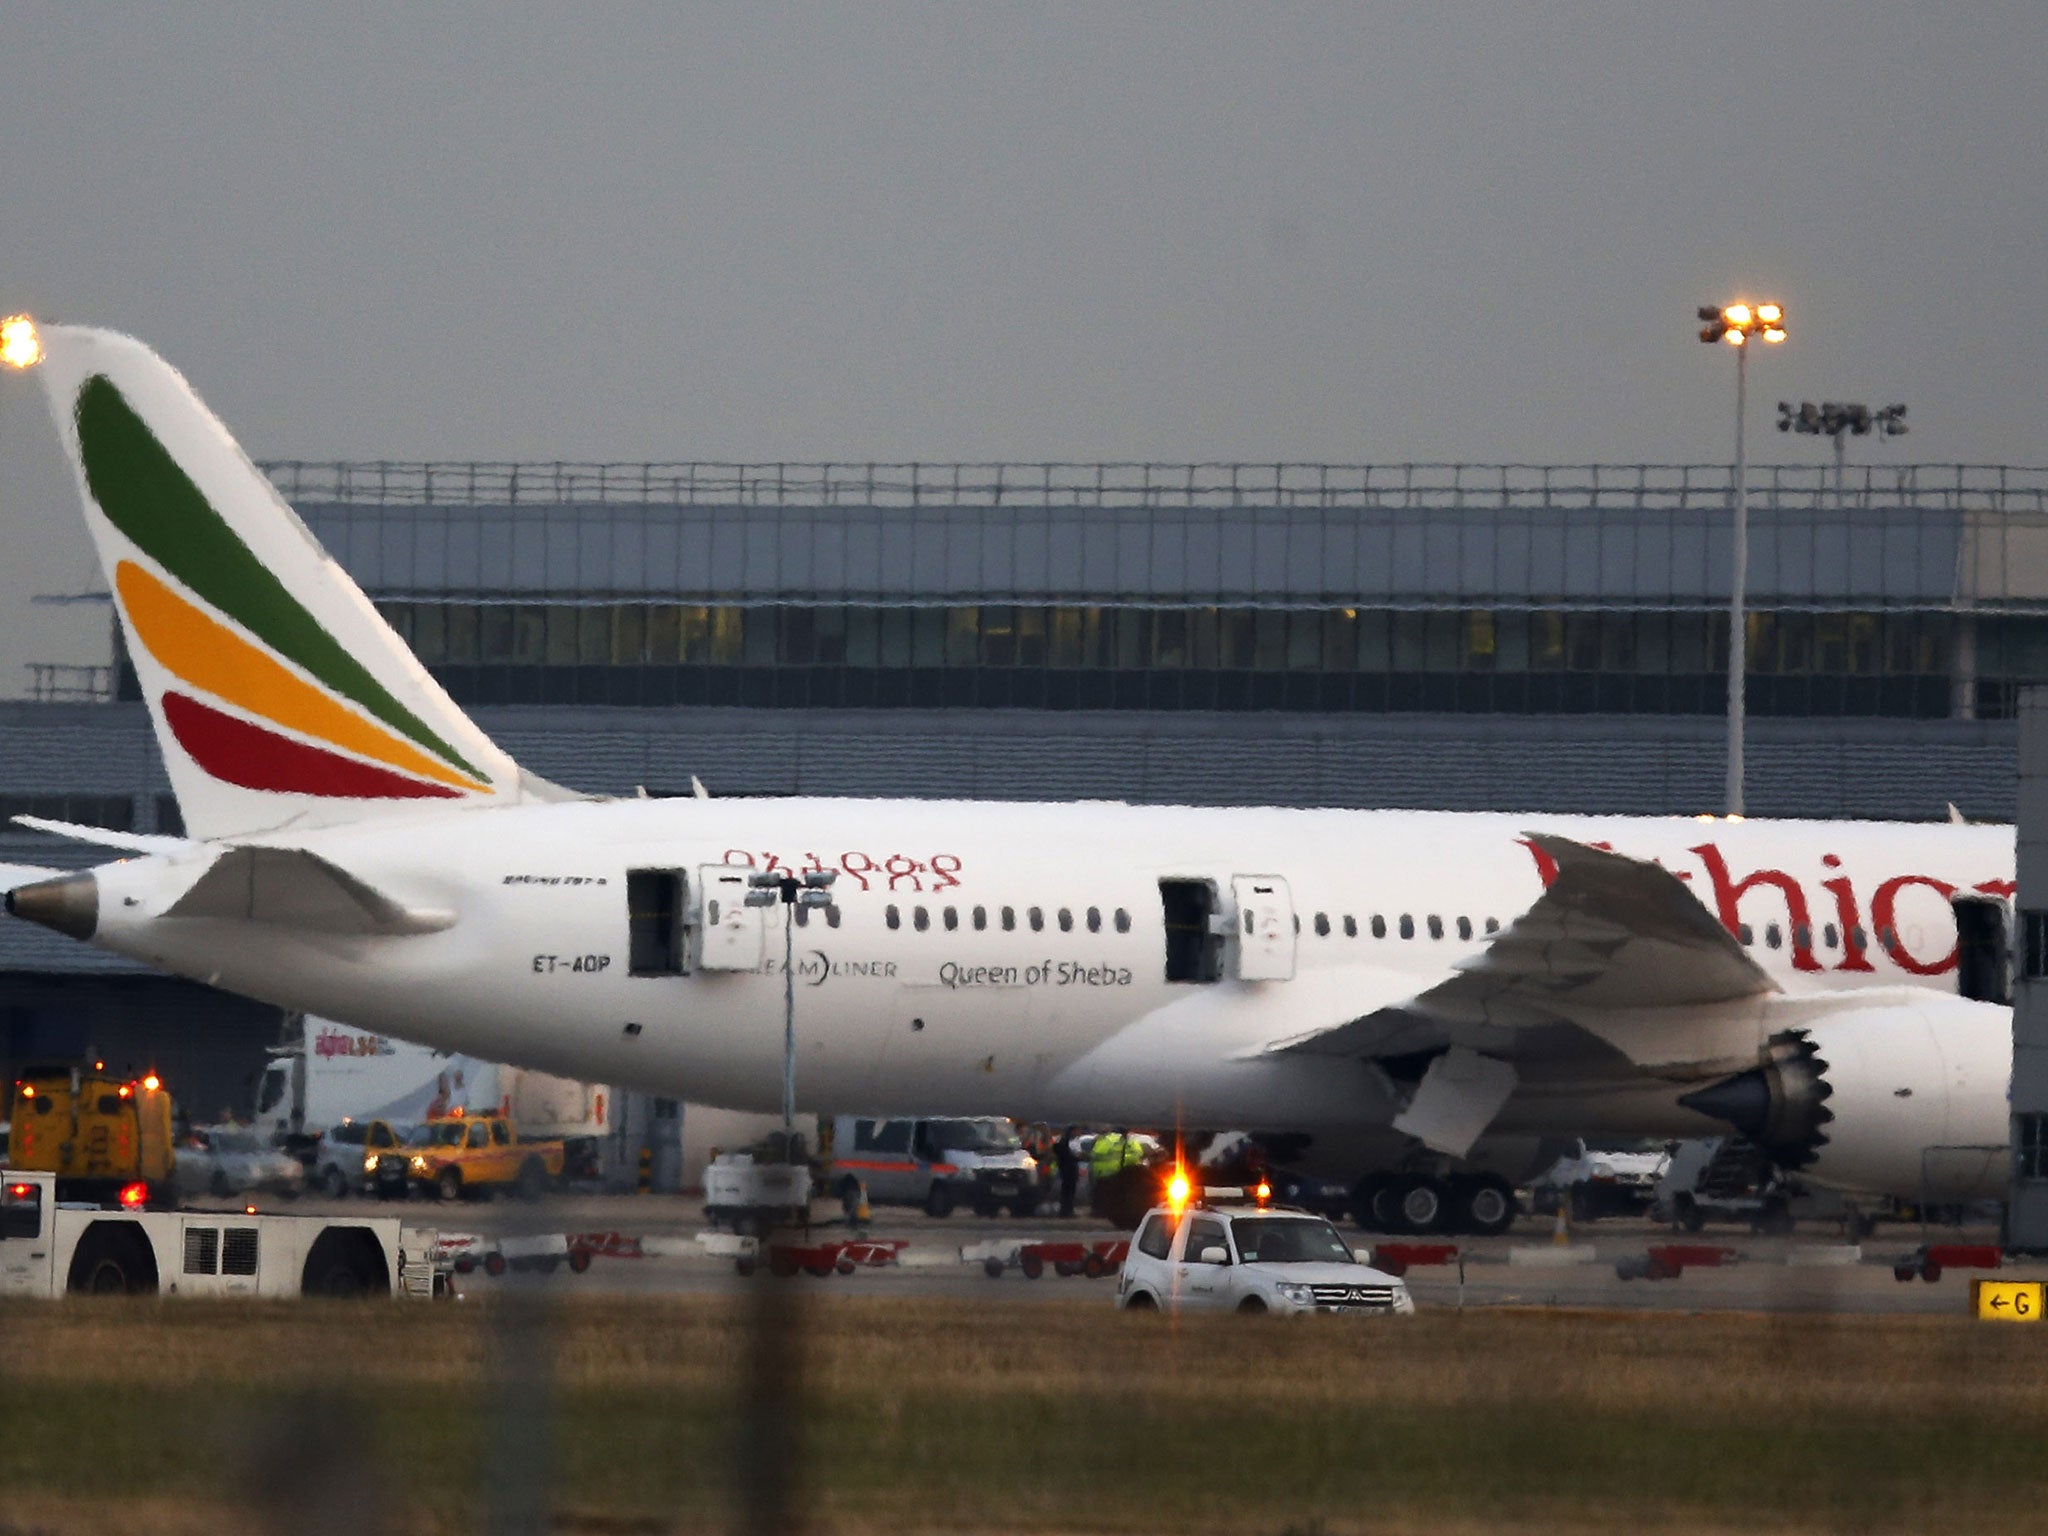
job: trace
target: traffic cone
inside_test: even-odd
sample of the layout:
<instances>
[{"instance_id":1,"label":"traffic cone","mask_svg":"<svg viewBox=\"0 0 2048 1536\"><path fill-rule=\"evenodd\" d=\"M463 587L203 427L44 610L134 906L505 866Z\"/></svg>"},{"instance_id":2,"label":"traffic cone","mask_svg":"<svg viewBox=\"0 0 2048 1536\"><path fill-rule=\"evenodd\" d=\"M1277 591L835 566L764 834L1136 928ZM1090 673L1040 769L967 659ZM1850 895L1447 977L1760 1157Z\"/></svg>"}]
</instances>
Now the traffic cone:
<instances>
[{"instance_id":1,"label":"traffic cone","mask_svg":"<svg viewBox=\"0 0 2048 1536\"><path fill-rule=\"evenodd\" d=\"M871 1221L871 1212L869 1200L864 1181L858 1181L857 1186L857 1198L854 1213L855 1225L865 1226Z\"/></svg>"}]
</instances>

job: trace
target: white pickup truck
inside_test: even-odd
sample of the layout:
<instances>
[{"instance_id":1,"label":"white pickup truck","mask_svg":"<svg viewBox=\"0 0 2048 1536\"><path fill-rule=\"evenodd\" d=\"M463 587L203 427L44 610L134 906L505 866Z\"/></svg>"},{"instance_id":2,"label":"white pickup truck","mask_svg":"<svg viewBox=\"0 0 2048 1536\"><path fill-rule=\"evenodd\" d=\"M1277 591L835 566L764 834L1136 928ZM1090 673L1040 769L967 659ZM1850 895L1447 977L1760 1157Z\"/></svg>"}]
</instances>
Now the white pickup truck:
<instances>
[{"instance_id":1,"label":"white pickup truck","mask_svg":"<svg viewBox=\"0 0 2048 1536\"><path fill-rule=\"evenodd\" d=\"M400 1296L427 1299L446 1289L444 1268L436 1256L436 1233L404 1226L396 1217L351 1218L211 1212L119 1210L55 1201L55 1179L51 1174L0 1170L0 1296L53 1297L68 1293L197 1296Z\"/></svg>"}]
</instances>

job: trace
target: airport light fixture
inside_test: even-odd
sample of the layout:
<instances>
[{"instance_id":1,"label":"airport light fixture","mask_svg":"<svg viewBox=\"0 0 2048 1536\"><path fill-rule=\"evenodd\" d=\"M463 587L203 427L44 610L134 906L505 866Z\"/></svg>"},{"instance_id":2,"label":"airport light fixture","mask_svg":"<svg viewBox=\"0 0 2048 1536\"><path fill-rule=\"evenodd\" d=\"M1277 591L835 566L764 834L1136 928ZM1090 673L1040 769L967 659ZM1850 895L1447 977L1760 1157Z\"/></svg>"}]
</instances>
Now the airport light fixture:
<instances>
[{"instance_id":1,"label":"airport light fixture","mask_svg":"<svg viewBox=\"0 0 2048 1536\"><path fill-rule=\"evenodd\" d=\"M818 909L831 906L830 888L836 879L836 871L814 870L798 874L791 872L758 872L750 875L745 903L750 907L785 907L784 1011L785 1015L782 1106L783 1128L786 1136L793 1134L795 1113L795 1059L793 940L796 908Z\"/></svg>"},{"instance_id":2,"label":"airport light fixture","mask_svg":"<svg viewBox=\"0 0 2048 1536\"><path fill-rule=\"evenodd\" d=\"M18 369L26 369L40 363L44 353L34 322L27 315L15 314L0 320L0 363Z\"/></svg>"},{"instance_id":3,"label":"airport light fixture","mask_svg":"<svg viewBox=\"0 0 2048 1536\"><path fill-rule=\"evenodd\" d=\"M1846 437L1872 435L1894 437L1906 435L1907 405L1900 403L1874 409L1861 403L1804 401L1795 407L1789 402L1779 401L1778 431L1832 437L1835 455L1838 502L1845 493Z\"/></svg>"},{"instance_id":4,"label":"airport light fixture","mask_svg":"<svg viewBox=\"0 0 2048 1536\"><path fill-rule=\"evenodd\" d=\"M1776 302L1737 302L1722 306L1700 306L1696 312L1702 324L1697 336L1703 344L1731 346L1736 355L1736 429L1732 497L1733 525L1728 672L1728 714L1726 795L1728 815L1742 815L1744 810L1744 763L1746 656L1746 606L1748 495L1745 431L1747 359L1754 339L1773 346L1786 340L1785 310Z\"/></svg>"}]
</instances>

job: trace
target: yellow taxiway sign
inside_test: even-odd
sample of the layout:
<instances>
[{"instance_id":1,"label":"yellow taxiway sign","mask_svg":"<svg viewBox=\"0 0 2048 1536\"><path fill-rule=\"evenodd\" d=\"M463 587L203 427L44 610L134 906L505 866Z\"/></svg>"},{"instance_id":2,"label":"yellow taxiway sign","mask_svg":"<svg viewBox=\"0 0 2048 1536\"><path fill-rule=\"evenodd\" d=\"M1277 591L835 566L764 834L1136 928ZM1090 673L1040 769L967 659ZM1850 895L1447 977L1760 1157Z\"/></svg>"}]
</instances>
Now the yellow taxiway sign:
<instances>
[{"instance_id":1,"label":"yellow taxiway sign","mask_svg":"<svg viewBox=\"0 0 2048 1536\"><path fill-rule=\"evenodd\" d=\"M1972 1316L1982 1320L2038 1322L2048 1315L2048 1281L2007 1281L1977 1278L1972 1280L1971 1303Z\"/></svg>"}]
</instances>

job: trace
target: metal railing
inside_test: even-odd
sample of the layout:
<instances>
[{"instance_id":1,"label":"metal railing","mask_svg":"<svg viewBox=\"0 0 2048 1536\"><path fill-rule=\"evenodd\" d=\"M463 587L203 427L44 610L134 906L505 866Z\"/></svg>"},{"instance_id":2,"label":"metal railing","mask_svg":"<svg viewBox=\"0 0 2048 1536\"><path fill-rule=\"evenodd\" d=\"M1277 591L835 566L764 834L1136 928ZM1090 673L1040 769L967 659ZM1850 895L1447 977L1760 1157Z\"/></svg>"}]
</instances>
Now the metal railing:
<instances>
[{"instance_id":1,"label":"metal railing","mask_svg":"<svg viewBox=\"0 0 2048 1536\"><path fill-rule=\"evenodd\" d=\"M330 505L549 505L609 503L697 506L897 506L1159 508L1276 507L1502 509L1572 508L1713 509L1726 506L1732 472L1727 464L1627 465L1222 463L648 462L644 463L379 461L333 462L278 460L259 464L288 502ZM1853 466L1840 482L1831 465L1752 466L1751 494L1785 508L1877 506L2048 513L2048 468L1995 465L1912 464Z\"/></svg>"},{"instance_id":2,"label":"metal railing","mask_svg":"<svg viewBox=\"0 0 2048 1536\"><path fill-rule=\"evenodd\" d=\"M106 665L82 665L33 662L26 664L31 674L30 697L35 702L105 702L113 697L114 668Z\"/></svg>"}]
</instances>

